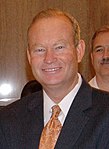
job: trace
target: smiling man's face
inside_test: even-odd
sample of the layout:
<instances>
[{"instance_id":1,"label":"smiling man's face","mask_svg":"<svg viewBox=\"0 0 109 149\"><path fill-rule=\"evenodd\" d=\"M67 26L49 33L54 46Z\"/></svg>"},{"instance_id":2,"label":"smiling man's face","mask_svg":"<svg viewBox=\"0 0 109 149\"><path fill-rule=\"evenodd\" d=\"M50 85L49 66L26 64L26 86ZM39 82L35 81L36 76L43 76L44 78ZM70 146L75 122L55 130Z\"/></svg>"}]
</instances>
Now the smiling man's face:
<instances>
[{"instance_id":1,"label":"smiling man's face","mask_svg":"<svg viewBox=\"0 0 109 149\"><path fill-rule=\"evenodd\" d=\"M100 77L108 76L109 78L109 32L105 32L103 33L99 33L95 39L94 38L93 47L93 51L91 55L92 63L95 70L95 72L97 76L102 76Z\"/></svg>"},{"instance_id":2,"label":"smiling man's face","mask_svg":"<svg viewBox=\"0 0 109 149\"><path fill-rule=\"evenodd\" d=\"M42 85L43 86L55 86L59 85L72 84L73 80L74 82L76 77L77 79L78 66L78 62L82 61L81 60L81 52L74 45L74 43L72 27L71 23L66 19L62 17L54 17L50 18L46 18L38 20L37 22L33 24L29 32L28 37L29 48L28 51L28 56L29 62L32 68L33 73L35 77Z\"/></svg>"}]
</instances>

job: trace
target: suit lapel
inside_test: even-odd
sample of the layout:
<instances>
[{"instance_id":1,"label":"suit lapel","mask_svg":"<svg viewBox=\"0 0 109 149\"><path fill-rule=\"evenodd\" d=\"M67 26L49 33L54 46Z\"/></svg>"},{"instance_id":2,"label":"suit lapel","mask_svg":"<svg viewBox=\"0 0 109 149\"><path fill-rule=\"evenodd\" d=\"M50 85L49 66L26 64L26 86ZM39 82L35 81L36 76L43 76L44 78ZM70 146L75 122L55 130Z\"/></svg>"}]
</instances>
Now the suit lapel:
<instances>
[{"instance_id":1,"label":"suit lapel","mask_svg":"<svg viewBox=\"0 0 109 149\"><path fill-rule=\"evenodd\" d=\"M80 135L82 131L85 126L85 125L89 119L87 116L88 115L85 115L84 111L89 108L92 104L91 93L92 95L91 89L84 81L83 82L78 93L75 98L72 104L65 121L61 132L55 148L58 149L62 148L67 149L69 149L73 147L73 146L76 142Z\"/></svg>"}]
</instances>

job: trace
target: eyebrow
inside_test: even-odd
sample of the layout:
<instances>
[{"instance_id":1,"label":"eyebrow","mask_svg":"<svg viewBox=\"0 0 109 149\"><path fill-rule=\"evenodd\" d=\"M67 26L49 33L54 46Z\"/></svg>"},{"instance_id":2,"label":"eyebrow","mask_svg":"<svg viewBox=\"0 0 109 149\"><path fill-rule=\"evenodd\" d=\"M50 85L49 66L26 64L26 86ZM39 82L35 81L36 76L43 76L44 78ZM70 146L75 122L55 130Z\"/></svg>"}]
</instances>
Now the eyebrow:
<instances>
[{"instance_id":1,"label":"eyebrow","mask_svg":"<svg viewBox=\"0 0 109 149\"><path fill-rule=\"evenodd\" d=\"M105 47L101 45L97 45L99 46L96 46L92 49L94 50L98 48Z\"/></svg>"},{"instance_id":2,"label":"eyebrow","mask_svg":"<svg viewBox=\"0 0 109 149\"><path fill-rule=\"evenodd\" d=\"M59 44L67 44L68 46L68 41L63 39L57 41L55 41L57 42L53 44L53 46L57 46Z\"/></svg>"},{"instance_id":3,"label":"eyebrow","mask_svg":"<svg viewBox=\"0 0 109 149\"><path fill-rule=\"evenodd\" d=\"M38 43L37 45L36 43L32 45L31 48L38 46L44 47L43 46L43 45Z\"/></svg>"}]
</instances>

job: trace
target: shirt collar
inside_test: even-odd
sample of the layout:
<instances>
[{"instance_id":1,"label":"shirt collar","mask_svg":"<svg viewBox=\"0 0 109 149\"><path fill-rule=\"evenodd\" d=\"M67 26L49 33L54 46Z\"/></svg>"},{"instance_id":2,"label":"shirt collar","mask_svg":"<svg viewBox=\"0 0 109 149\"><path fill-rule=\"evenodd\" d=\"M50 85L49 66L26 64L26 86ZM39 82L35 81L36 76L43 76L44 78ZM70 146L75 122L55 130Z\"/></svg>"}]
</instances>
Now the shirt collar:
<instances>
[{"instance_id":1,"label":"shirt collar","mask_svg":"<svg viewBox=\"0 0 109 149\"><path fill-rule=\"evenodd\" d=\"M78 73L78 82L74 88L69 92L70 93L66 95L63 99L58 105L59 105L65 117L66 117L66 116L73 101L81 85L82 81L81 75ZM51 100L48 96L44 90L43 89L44 103L44 124L49 120L52 113L52 109L51 111L52 106L56 105L56 103Z\"/></svg>"},{"instance_id":2,"label":"shirt collar","mask_svg":"<svg viewBox=\"0 0 109 149\"><path fill-rule=\"evenodd\" d=\"M95 88L99 89L96 79L96 76L94 76L89 82L90 85Z\"/></svg>"},{"instance_id":3,"label":"shirt collar","mask_svg":"<svg viewBox=\"0 0 109 149\"><path fill-rule=\"evenodd\" d=\"M70 94L67 94L59 104L60 107L65 116L65 118L67 114L74 99L81 85L82 81L81 75L78 73L78 82L74 88L68 93Z\"/></svg>"}]
</instances>

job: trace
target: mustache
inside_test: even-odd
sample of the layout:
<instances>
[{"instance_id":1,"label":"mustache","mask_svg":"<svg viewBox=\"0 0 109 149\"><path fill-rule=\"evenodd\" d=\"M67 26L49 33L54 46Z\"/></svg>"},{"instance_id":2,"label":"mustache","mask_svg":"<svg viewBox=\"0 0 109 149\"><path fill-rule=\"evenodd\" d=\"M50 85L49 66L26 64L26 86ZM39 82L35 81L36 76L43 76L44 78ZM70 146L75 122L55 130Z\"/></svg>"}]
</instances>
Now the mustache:
<instances>
[{"instance_id":1,"label":"mustache","mask_svg":"<svg viewBox=\"0 0 109 149\"><path fill-rule=\"evenodd\" d=\"M109 64L109 57L105 58L104 57L101 61L101 64Z\"/></svg>"}]
</instances>

